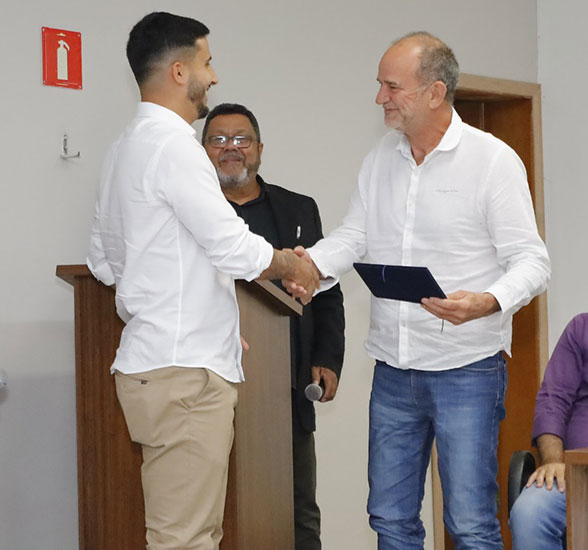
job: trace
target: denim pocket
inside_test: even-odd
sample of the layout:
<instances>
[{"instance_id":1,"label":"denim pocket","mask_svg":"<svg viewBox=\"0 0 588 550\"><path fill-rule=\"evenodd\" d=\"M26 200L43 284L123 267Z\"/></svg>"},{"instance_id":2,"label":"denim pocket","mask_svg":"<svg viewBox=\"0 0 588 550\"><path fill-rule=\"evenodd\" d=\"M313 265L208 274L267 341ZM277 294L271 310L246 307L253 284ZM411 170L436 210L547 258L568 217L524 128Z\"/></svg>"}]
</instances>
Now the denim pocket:
<instances>
[{"instance_id":1,"label":"denim pocket","mask_svg":"<svg viewBox=\"0 0 588 550\"><path fill-rule=\"evenodd\" d=\"M506 361L501 351L497 353L497 354L475 362L460 368L459 371L466 371L472 373L478 372L481 373L485 373L496 372L494 371L505 369L506 365Z\"/></svg>"}]
</instances>

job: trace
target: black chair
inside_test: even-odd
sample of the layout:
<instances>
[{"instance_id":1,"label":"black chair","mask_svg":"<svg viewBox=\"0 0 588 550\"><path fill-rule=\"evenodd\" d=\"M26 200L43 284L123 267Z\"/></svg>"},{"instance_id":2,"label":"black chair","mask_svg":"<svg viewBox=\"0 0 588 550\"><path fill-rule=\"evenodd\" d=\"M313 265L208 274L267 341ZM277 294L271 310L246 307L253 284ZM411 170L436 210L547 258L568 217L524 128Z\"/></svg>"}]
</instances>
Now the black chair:
<instances>
[{"instance_id":1,"label":"black chair","mask_svg":"<svg viewBox=\"0 0 588 550\"><path fill-rule=\"evenodd\" d=\"M510 517L510 512L515 501L526 484L531 474L535 471L536 467L535 456L529 451L523 450L521 451L515 451L511 457L509 468L508 485L508 512Z\"/></svg>"}]
</instances>

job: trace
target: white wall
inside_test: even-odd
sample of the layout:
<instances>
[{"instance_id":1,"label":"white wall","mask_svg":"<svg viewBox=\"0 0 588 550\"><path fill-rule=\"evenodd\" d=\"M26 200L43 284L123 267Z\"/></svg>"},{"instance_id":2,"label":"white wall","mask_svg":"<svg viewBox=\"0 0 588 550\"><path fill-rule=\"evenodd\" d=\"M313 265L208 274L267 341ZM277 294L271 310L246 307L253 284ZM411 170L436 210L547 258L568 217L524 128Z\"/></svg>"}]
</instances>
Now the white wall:
<instances>
[{"instance_id":1,"label":"white wall","mask_svg":"<svg viewBox=\"0 0 588 550\"><path fill-rule=\"evenodd\" d=\"M2 6L0 46L3 56L0 147L2 198L0 254L3 260L0 320L0 367L8 373L9 388L0 395L0 546L13 549L73 550L77 545L75 423L72 288L54 277L55 265L84 262L100 163L106 148L133 114L137 93L123 53L129 29L144 13L160 8L201 19L212 29L210 44L220 84L210 92L210 105L229 100L248 104L258 116L265 144L262 174L268 180L317 197L326 230L332 228L344 213L361 159L384 129L381 113L374 103L378 59L392 39L411 30L426 29L441 36L454 48L464 72L535 82L537 73L536 8L534 0L481 2L468 0L340 2L334 0L286 2L263 0L208 2L177 0L85 3L68 0L31 0ZM361 348L368 322L367 292L353 274L342 279L347 309L347 359L337 402L320 408L317 443L319 466L319 496L322 512L325 550L364 550L377 547L365 514L366 491L367 404L372 363ZM41 26L62 28L82 32L85 88L81 91L44 87L41 82ZM64 161L59 158L61 136L66 131L70 137L70 149L82 151L80 160ZM431 529L429 499L425 502L426 524ZM569 282L560 276L558 289ZM554 212L548 209L550 228Z\"/></svg>"},{"instance_id":2,"label":"white wall","mask_svg":"<svg viewBox=\"0 0 588 550\"><path fill-rule=\"evenodd\" d=\"M553 273L548 295L550 344L552 350L566 324L575 314L588 311L588 287L586 283L588 264L586 252L588 190L586 170L583 161L588 140L588 106L585 100L585 91L588 86L588 72L586 68L588 5L580 0L571 0L559 4L546 0L538 0L539 81L542 86L546 223L546 238L553 264Z\"/></svg>"}]
</instances>

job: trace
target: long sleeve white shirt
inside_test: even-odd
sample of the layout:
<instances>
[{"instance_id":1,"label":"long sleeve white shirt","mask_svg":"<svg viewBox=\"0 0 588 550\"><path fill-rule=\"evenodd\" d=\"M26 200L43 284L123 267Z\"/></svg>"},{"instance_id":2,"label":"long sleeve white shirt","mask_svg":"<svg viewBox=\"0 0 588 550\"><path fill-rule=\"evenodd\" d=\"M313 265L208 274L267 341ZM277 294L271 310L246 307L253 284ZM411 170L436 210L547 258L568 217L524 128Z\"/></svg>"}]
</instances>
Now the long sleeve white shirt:
<instances>
[{"instance_id":1,"label":"long sleeve white shirt","mask_svg":"<svg viewBox=\"0 0 588 550\"><path fill-rule=\"evenodd\" d=\"M100 190L87 262L92 273L106 285L116 284L116 310L126 324L112 369L128 374L170 366L208 368L231 382L243 381L238 311L233 278L254 279L271 263L273 248L264 239L251 233L223 196L215 171L203 148L195 138L193 128L174 112L156 104L140 102L136 116L108 153L101 175Z\"/></svg>"},{"instance_id":2,"label":"long sleeve white shirt","mask_svg":"<svg viewBox=\"0 0 588 550\"><path fill-rule=\"evenodd\" d=\"M550 276L550 264L545 246L538 234L524 165L514 151L497 138L463 123L454 110L451 124L437 147L417 166L406 137L393 131L384 136L364 160L348 212L340 226L308 251L324 277L335 278L351 268L353 263L365 257L371 263L428 267L446 294L461 290L492 293L501 307L500 312L456 326L446 323L442 332L440 320L416 304L372 297L370 326L366 347L370 356L401 369L440 370L461 367L503 350L510 354L513 313L545 289Z\"/></svg>"}]
</instances>

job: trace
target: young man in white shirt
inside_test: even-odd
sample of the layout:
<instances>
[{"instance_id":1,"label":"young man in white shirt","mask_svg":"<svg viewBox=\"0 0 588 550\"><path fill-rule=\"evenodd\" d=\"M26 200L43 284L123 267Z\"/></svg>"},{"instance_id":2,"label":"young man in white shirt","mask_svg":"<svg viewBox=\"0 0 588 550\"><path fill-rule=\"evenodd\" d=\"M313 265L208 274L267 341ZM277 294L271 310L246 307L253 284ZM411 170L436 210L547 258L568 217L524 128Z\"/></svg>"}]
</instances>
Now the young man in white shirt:
<instances>
[{"instance_id":1,"label":"young man in white shirt","mask_svg":"<svg viewBox=\"0 0 588 550\"><path fill-rule=\"evenodd\" d=\"M375 264L427 266L447 294L447 299L430 298L416 304L372 297L371 320L366 349L376 363L370 406L369 503L370 525L378 532L378 550L422 550L425 533L419 516L432 443L436 439L443 490L446 527L460 550L502 549L502 542L496 512L498 427L505 414L506 367L502 352L510 353L512 314L545 289L551 272L546 249L538 234L524 166L514 151L495 137L464 124L452 106L460 69L452 51L439 39L421 31L397 40L382 57L377 80L381 86L375 101L384 108L386 125L394 130L383 137L366 158L360 172L358 186L342 225L302 255L312 258L322 277L335 279L363 257Z\"/></svg>"},{"instance_id":2,"label":"young man in white shirt","mask_svg":"<svg viewBox=\"0 0 588 550\"><path fill-rule=\"evenodd\" d=\"M223 197L214 168L195 136L190 123L207 115L206 91L217 82L207 41L208 29L198 21L162 12L148 14L131 31L126 52L142 96L135 118L112 147L103 166L88 264L95 276L107 285L116 285L116 311L126 323L111 371L116 375L117 392L131 436L143 449L142 481L144 494L148 550L217 550L221 539L229 454L233 437L233 416L237 395L235 383L243 381L238 315L233 279L283 278L286 287L305 302L309 300L319 281L309 265L290 251L278 251L260 237L251 233Z\"/></svg>"}]
</instances>

